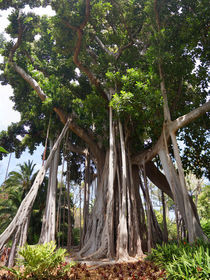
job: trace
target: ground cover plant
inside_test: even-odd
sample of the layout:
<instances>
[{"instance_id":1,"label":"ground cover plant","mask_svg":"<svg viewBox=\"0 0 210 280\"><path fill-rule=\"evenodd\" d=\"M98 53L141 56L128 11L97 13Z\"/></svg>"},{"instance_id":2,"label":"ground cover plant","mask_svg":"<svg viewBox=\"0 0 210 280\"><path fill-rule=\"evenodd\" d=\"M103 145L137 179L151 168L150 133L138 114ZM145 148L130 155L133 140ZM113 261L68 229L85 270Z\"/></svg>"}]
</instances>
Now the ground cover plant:
<instances>
[{"instance_id":1,"label":"ground cover plant","mask_svg":"<svg viewBox=\"0 0 210 280\"><path fill-rule=\"evenodd\" d=\"M61 248L60 247L57 251L55 242L49 242L49 243L34 245L26 245L22 247L18 250L17 267L15 268L8 268L4 266L2 267L9 272L9 279L31 279L35 280L53 279L65 279L66 272L68 271L71 265L65 262L66 250Z\"/></svg>"},{"instance_id":2,"label":"ground cover plant","mask_svg":"<svg viewBox=\"0 0 210 280\"><path fill-rule=\"evenodd\" d=\"M200 279L209 279L210 269L209 244L199 241L195 242L194 244L190 244L184 241L178 245L176 243L157 245L157 248L152 250L152 253L146 259L153 261L158 265L160 265L165 268L167 275L167 279L185 279L189 280Z\"/></svg>"}]
</instances>

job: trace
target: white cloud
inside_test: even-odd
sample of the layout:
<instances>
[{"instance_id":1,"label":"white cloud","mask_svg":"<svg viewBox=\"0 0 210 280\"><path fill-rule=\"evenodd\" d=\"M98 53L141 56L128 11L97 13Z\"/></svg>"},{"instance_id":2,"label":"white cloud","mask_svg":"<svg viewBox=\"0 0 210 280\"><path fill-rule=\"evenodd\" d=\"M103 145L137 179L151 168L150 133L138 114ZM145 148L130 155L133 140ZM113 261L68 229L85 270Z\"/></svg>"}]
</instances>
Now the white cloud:
<instances>
[{"instance_id":1,"label":"white cloud","mask_svg":"<svg viewBox=\"0 0 210 280\"><path fill-rule=\"evenodd\" d=\"M47 6L46 8L39 8L29 9L31 8L27 5L24 10L24 12L32 12L40 16L46 15L49 16L53 16L55 15L55 11L52 10L51 6Z\"/></svg>"},{"instance_id":2,"label":"white cloud","mask_svg":"<svg viewBox=\"0 0 210 280\"><path fill-rule=\"evenodd\" d=\"M0 131L3 130L7 129L8 125L10 125L12 121L13 122L18 122L20 119L20 114L16 111L13 110L13 102L8 98L12 95L13 91L10 85L4 86L0 85Z\"/></svg>"},{"instance_id":3,"label":"white cloud","mask_svg":"<svg viewBox=\"0 0 210 280\"><path fill-rule=\"evenodd\" d=\"M0 11L0 33L4 33L4 36L8 41L10 38L11 37L7 34L3 32L5 32L5 29L8 25L9 23L8 16L11 12L12 10L11 8L9 9Z\"/></svg>"}]
</instances>

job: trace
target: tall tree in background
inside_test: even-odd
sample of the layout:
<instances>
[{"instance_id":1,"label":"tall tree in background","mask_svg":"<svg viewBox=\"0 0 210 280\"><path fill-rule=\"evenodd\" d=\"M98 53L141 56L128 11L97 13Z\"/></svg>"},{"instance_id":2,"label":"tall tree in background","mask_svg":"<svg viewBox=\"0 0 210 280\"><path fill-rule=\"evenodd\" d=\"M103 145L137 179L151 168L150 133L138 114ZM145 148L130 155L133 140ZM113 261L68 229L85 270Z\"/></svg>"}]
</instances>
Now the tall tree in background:
<instances>
[{"instance_id":1,"label":"tall tree in background","mask_svg":"<svg viewBox=\"0 0 210 280\"><path fill-rule=\"evenodd\" d=\"M53 111L54 125L58 127L57 116L64 123L70 117L69 128L74 134L71 145L71 151L84 154L84 148L88 147L91 159L94 163L97 170L98 182L95 204L90 216L85 237L86 241L80 252L80 256L100 257L104 256L124 258L142 254L142 246L141 242L144 238L144 211L140 203L138 176L134 176L136 171L145 170L145 174L162 190L174 199L185 222L190 242L198 238L205 238L200 226L196 209L186 190L182 165L175 134L176 132L187 144L190 135L192 149L196 148L195 160L197 164L195 169L190 164L188 168L201 175L202 168L206 166L207 156L205 149L207 142L206 134L207 112L210 108L210 102L207 102L207 21L205 16L207 3L198 1L166 1L105 1L49 1L57 16L50 18L40 18L31 13L27 15L20 11L28 1L7 2L3 1L0 7L5 8L12 6L15 8L10 17L11 23L7 30L16 40L15 44L6 43L2 52L5 58L3 79L5 83L10 83L15 90L13 99L17 110L21 111L22 117L19 130L25 122L29 126L28 135L23 145L29 144L32 149L41 137L37 133L37 128L46 127L49 113ZM166 177L158 171L158 167L150 161L155 158L161 161ZM199 118L196 125L188 126L182 134L178 130ZM182 159L184 168L188 164L186 151ZM172 162L175 158L178 169L178 175ZM200 64L195 71L196 59L200 59ZM132 220L137 221L134 227L130 224ZM75 72L76 66L80 71L80 75ZM6 135L2 134L2 140L6 139ZM0 144L8 149L1 140ZM195 142L199 138L199 147Z\"/></svg>"},{"instance_id":2,"label":"tall tree in background","mask_svg":"<svg viewBox=\"0 0 210 280\"><path fill-rule=\"evenodd\" d=\"M28 160L28 162L24 162L23 164L18 164L19 170L20 171L11 171L9 174L7 179L4 183L5 187L8 186L21 186L22 190L23 190L22 195L22 199L24 198L32 185L34 178L34 169L36 164L33 163L33 161Z\"/></svg>"}]
</instances>

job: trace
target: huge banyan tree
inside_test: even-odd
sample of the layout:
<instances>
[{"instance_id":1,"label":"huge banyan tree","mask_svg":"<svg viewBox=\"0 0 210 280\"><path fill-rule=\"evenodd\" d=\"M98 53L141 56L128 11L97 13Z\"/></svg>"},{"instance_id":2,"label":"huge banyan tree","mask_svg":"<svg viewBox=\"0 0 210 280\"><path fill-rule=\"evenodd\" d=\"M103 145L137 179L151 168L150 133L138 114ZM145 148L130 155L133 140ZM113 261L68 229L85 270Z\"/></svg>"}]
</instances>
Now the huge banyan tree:
<instances>
[{"instance_id":1,"label":"huge banyan tree","mask_svg":"<svg viewBox=\"0 0 210 280\"><path fill-rule=\"evenodd\" d=\"M152 243L163 238L150 203L148 192L148 179L173 199L186 227L189 242L193 242L198 238L206 239L200 225L196 208L187 190L185 182L185 172L190 170L198 176L208 176L207 129L209 124L208 113L210 106L208 99L208 5L207 1L119 0L102 1L96 0L68 1L64 0L40 1L10 1L0 2L0 9L12 8L9 18L10 23L6 30L12 40L2 42L1 54L4 58L1 79L4 84L10 84L14 90L15 109L21 113L21 122L10 127L11 142L2 131L0 144L10 151L15 151L14 143L18 152L29 144L31 150L43 140L50 117L53 121L54 129L51 138L61 129L59 123L67 124L72 136L68 138L68 146L71 151L83 155L87 151L97 173L97 187L95 203L91 213L84 217L84 226L80 256L96 258L105 257L124 259L130 256L141 256L144 250L150 250ZM50 5L56 15L49 17L39 15L24 9L27 4L32 8ZM26 218L22 215L22 219L13 223L13 230L5 230L0 237L0 250ZM140 186L147 201L147 223L139 190ZM184 144L182 154L176 141L181 139ZM25 137L21 143L15 138L19 134Z\"/></svg>"}]
</instances>

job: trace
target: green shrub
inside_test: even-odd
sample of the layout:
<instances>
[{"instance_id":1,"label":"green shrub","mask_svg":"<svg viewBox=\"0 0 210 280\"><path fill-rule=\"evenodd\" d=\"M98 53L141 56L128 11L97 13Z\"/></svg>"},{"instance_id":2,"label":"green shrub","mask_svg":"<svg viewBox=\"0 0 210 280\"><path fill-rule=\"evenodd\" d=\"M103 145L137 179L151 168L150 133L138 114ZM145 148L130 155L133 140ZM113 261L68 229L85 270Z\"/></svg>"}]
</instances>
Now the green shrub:
<instances>
[{"instance_id":1,"label":"green shrub","mask_svg":"<svg viewBox=\"0 0 210 280\"><path fill-rule=\"evenodd\" d=\"M185 279L189 280L202 279L209 279L210 269L209 264L210 260L209 253L209 245L201 241L199 241L194 244L189 244L185 242L181 243L179 246L175 243L171 244L165 244L162 246L158 245L156 249L153 249L151 254L146 258L162 266L166 269L167 275L167 279Z\"/></svg>"},{"instance_id":2,"label":"green shrub","mask_svg":"<svg viewBox=\"0 0 210 280\"><path fill-rule=\"evenodd\" d=\"M210 238L210 221L208 220L201 220L201 226L204 232L208 238L209 240Z\"/></svg>"},{"instance_id":3,"label":"green shrub","mask_svg":"<svg viewBox=\"0 0 210 280\"><path fill-rule=\"evenodd\" d=\"M191 253L188 249L188 252L183 251L183 255L178 257L174 256L173 261L174 262L167 264L166 269L168 273L168 278L166 279L189 279L193 280L200 279L209 279L210 274L209 265L209 251L207 247L206 252L204 248L205 247L200 246L197 250L198 251L193 251L192 249Z\"/></svg>"},{"instance_id":4,"label":"green shrub","mask_svg":"<svg viewBox=\"0 0 210 280\"><path fill-rule=\"evenodd\" d=\"M57 251L55 242L49 242L49 243L38 245L26 245L18 250L19 257L17 261L18 266L24 266L24 269L22 271L19 269L7 269L15 275L16 279L38 280L51 279L63 279L62 276L64 276L69 269L71 265L66 265L65 260L66 250L59 248Z\"/></svg>"}]
</instances>

